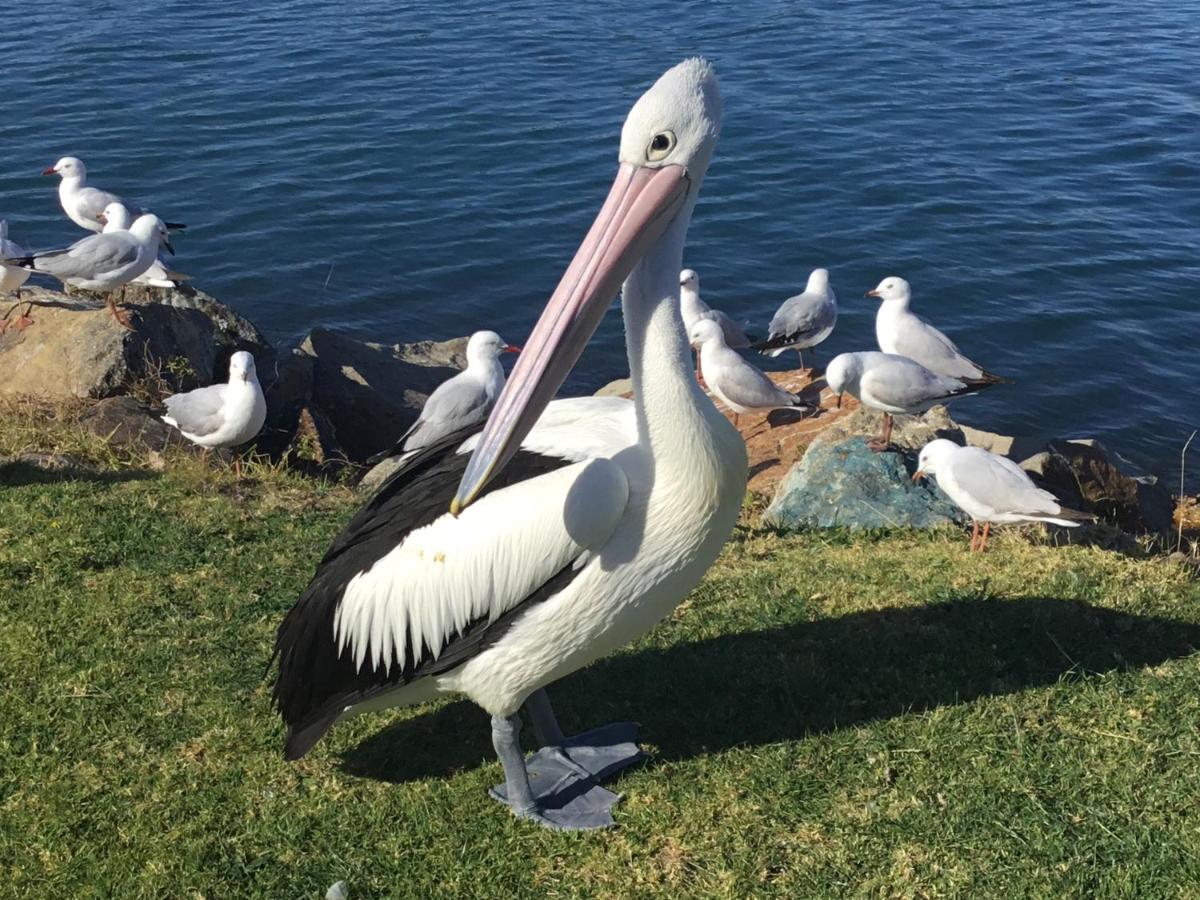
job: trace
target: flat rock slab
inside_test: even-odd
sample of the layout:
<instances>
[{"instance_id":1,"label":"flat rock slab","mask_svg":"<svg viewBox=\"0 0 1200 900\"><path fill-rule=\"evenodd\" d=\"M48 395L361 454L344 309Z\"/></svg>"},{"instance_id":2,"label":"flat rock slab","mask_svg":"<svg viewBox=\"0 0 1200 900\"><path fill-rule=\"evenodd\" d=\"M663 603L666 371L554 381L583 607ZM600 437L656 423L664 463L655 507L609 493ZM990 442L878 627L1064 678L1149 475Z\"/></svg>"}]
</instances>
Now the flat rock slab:
<instances>
[{"instance_id":1,"label":"flat rock slab","mask_svg":"<svg viewBox=\"0 0 1200 900\"><path fill-rule=\"evenodd\" d=\"M245 348L254 354L261 370L273 351L254 326L211 297L192 289L167 293L166 302L128 303L134 314L135 332L120 327L98 299L34 288L22 292L33 304L31 316L35 323L21 332L11 327L0 338L0 393L53 399L106 397L122 392L132 381L150 374L162 377L175 388L188 388L224 379L223 368L234 351Z\"/></svg>"},{"instance_id":2,"label":"flat rock slab","mask_svg":"<svg viewBox=\"0 0 1200 900\"><path fill-rule=\"evenodd\" d=\"M802 460L789 472L764 516L766 522L777 527L793 528L841 526L861 529L895 527L928 528L963 521L963 515L945 495L928 481L915 485L910 478L916 462L907 454L891 451L877 453L869 449L866 437L856 436L848 438L813 441Z\"/></svg>"}]
</instances>

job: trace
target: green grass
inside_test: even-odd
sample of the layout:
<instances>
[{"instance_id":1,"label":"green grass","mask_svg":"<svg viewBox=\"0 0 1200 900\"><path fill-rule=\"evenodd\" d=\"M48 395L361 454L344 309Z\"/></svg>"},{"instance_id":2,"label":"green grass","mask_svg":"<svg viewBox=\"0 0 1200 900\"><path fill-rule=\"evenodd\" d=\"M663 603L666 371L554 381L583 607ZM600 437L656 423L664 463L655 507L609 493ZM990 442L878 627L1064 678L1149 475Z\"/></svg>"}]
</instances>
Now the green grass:
<instances>
[{"instance_id":1,"label":"green grass","mask_svg":"<svg viewBox=\"0 0 1200 900\"><path fill-rule=\"evenodd\" d=\"M108 469L85 480L62 480L20 467L0 470L0 894L17 897L320 898L335 880L348 880L351 898L463 896L661 897L1195 897L1200 891L1200 601L1200 587L1185 566L1085 547L1043 547L1003 534L986 556L969 556L962 535L814 533L791 537L740 529L712 573L670 619L636 645L551 688L563 725L573 729L615 719L640 720L652 760L620 778L617 830L563 835L513 820L485 794L500 777L483 712L464 701L365 717L338 726L303 762L286 764L264 674L274 628L357 501L347 489L308 483L260 466L249 485L181 456L168 456L164 472L136 476L80 446Z\"/></svg>"}]
</instances>

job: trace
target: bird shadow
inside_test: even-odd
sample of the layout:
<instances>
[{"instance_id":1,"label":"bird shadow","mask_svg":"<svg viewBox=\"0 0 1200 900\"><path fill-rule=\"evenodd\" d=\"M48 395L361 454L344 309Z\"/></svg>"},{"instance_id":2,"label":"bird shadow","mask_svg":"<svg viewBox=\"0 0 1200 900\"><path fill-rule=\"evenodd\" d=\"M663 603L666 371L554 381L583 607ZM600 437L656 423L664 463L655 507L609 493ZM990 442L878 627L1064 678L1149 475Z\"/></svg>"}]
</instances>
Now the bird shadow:
<instances>
[{"instance_id":1,"label":"bird shadow","mask_svg":"<svg viewBox=\"0 0 1200 900\"><path fill-rule=\"evenodd\" d=\"M106 484L153 479L159 477L157 473L143 469L126 469L111 471L102 471L70 464L49 466L19 459L0 463L0 486L10 487L78 481Z\"/></svg>"},{"instance_id":2,"label":"bird shadow","mask_svg":"<svg viewBox=\"0 0 1200 900\"><path fill-rule=\"evenodd\" d=\"M564 730L570 733L616 719L643 722L642 738L658 747L657 759L682 760L734 747L777 743L898 716L1111 671L1152 665L1191 654L1200 646L1200 625L1162 618L1138 616L1064 599L1041 597L1016 599L962 598L927 606L864 611L834 618L727 635L612 656L551 686L550 692ZM486 715L470 703L458 702L389 726L344 754L341 768L350 774L392 782L446 775L492 759Z\"/></svg>"}]
</instances>

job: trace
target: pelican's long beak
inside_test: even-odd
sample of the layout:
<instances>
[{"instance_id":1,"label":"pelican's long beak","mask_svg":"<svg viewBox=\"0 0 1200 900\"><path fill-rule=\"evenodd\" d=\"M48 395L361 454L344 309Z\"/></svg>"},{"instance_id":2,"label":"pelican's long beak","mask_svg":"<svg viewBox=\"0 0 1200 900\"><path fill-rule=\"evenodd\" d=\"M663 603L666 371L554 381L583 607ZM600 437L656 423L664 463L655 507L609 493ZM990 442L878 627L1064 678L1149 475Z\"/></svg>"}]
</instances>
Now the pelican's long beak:
<instances>
[{"instance_id":1,"label":"pelican's long beak","mask_svg":"<svg viewBox=\"0 0 1200 900\"><path fill-rule=\"evenodd\" d=\"M912 482L915 483L919 482L925 475L924 470L918 469L912 476Z\"/></svg>"},{"instance_id":2,"label":"pelican's long beak","mask_svg":"<svg viewBox=\"0 0 1200 900\"><path fill-rule=\"evenodd\" d=\"M608 196L529 337L488 420L451 505L451 513L456 515L468 506L514 454L580 356L626 277L651 246L660 238L685 202L690 183L685 167L673 164L651 169L622 162Z\"/></svg>"}]
</instances>

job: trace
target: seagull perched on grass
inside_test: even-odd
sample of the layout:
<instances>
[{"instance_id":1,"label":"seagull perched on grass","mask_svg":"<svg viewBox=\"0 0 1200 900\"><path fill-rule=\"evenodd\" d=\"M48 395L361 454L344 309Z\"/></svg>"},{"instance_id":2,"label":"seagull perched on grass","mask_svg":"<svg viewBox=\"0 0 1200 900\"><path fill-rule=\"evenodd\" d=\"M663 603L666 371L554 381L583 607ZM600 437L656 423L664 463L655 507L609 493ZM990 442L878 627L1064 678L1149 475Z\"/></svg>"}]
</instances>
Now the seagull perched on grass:
<instances>
[{"instance_id":1,"label":"seagull perched on grass","mask_svg":"<svg viewBox=\"0 0 1200 900\"><path fill-rule=\"evenodd\" d=\"M985 549L991 524L1045 522L1067 527L1076 527L1083 522L1094 520L1093 516L1064 507L1052 493L1037 487L1028 474L1011 460L977 447L963 447L945 439L937 439L926 444L919 454L918 467L913 477L914 482L932 474L938 485L951 500L973 519L971 551ZM985 523L981 536L979 522Z\"/></svg>"},{"instance_id":2,"label":"seagull perched on grass","mask_svg":"<svg viewBox=\"0 0 1200 900\"><path fill-rule=\"evenodd\" d=\"M264 394L258 380L253 356L248 351L238 351L231 356L229 366L229 380L227 384L217 384L170 396L164 402L168 412L161 419L178 430L186 439L206 449L240 446L255 437L263 427L267 410ZM240 460L235 460L235 468L240 475Z\"/></svg>"},{"instance_id":3,"label":"seagull perched on grass","mask_svg":"<svg viewBox=\"0 0 1200 900\"><path fill-rule=\"evenodd\" d=\"M53 165L43 170L42 175L59 175L61 179L58 190L60 202L64 211L70 219L83 228L98 233L103 232L104 224L101 216L108 205L115 202L120 203L128 209L131 220L135 220L149 211L114 194L97 188L87 186L87 169L83 162L75 157L63 157ZM167 223L166 227L172 230L185 229L185 225L177 223Z\"/></svg>"},{"instance_id":4,"label":"seagull perched on grass","mask_svg":"<svg viewBox=\"0 0 1200 900\"><path fill-rule=\"evenodd\" d=\"M890 275L881 281L877 287L865 295L882 300L876 318L876 337L881 351L908 357L939 375L990 383L1009 383L1006 379L989 372L963 355L946 335L911 311L911 287L905 279Z\"/></svg>"}]
</instances>

